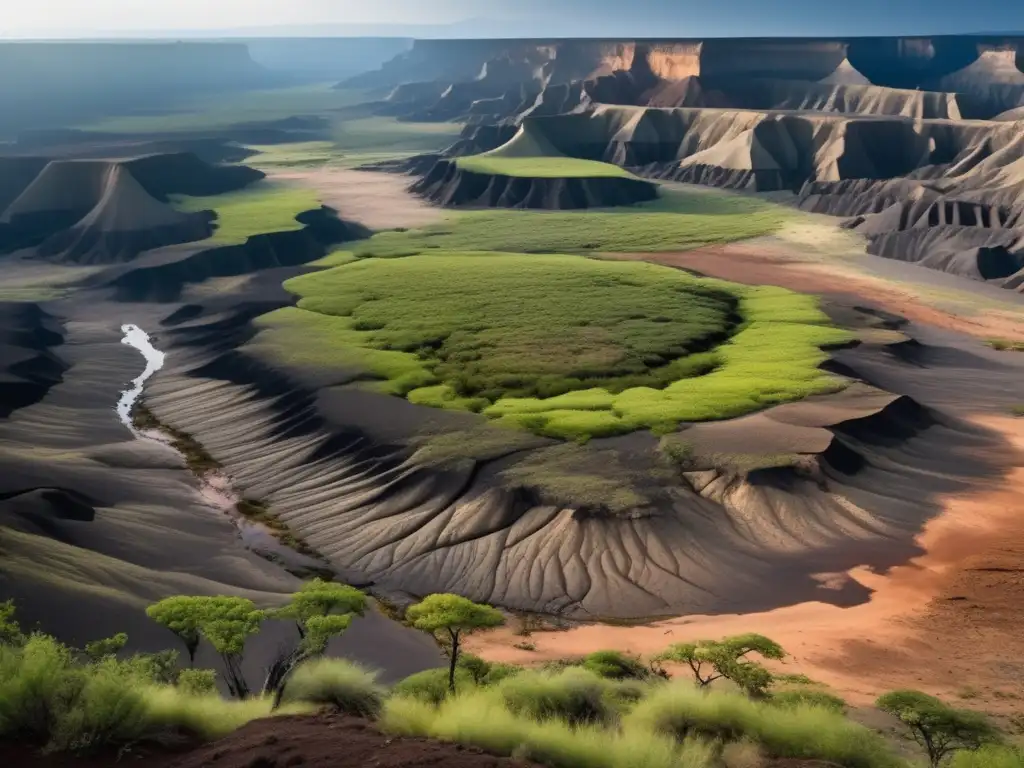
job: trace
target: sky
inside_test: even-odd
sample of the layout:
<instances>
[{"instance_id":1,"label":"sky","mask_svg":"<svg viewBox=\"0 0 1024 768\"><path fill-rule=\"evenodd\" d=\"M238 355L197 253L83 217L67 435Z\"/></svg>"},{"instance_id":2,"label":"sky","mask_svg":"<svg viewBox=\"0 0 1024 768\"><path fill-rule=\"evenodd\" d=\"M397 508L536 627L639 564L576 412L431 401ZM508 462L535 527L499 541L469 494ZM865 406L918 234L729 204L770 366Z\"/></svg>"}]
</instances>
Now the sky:
<instances>
[{"instance_id":1,"label":"sky","mask_svg":"<svg viewBox=\"0 0 1024 768\"><path fill-rule=\"evenodd\" d=\"M273 33L275 29L291 34L392 34L402 36L569 36L650 37L867 35L876 34L927 34L1024 31L1024 3L1019 0L847 0L504 0L215 0L0 0L0 38L91 37L137 34L184 36L217 33Z\"/></svg>"}]
</instances>

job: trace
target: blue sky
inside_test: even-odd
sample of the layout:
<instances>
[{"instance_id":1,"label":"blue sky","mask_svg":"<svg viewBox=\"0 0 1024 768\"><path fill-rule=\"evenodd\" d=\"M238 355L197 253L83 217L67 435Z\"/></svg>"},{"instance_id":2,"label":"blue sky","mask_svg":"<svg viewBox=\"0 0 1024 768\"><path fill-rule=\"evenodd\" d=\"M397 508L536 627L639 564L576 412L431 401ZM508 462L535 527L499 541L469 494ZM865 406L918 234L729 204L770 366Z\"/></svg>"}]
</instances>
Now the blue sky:
<instances>
[{"instance_id":1,"label":"blue sky","mask_svg":"<svg viewBox=\"0 0 1024 768\"><path fill-rule=\"evenodd\" d=\"M781 0L510 0L506 2L462 0L1 0L18 4L17 12L0 15L0 37L77 36L163 31L169 34L232 30L245 31L263 27L287 27L291 32L338 33L347 25L354 33L401 34L493 36L505 32L511 36L778 36L902 34L932 34L989 31L1024 31L1024 0Z\"/></svg>"}]
</instances>

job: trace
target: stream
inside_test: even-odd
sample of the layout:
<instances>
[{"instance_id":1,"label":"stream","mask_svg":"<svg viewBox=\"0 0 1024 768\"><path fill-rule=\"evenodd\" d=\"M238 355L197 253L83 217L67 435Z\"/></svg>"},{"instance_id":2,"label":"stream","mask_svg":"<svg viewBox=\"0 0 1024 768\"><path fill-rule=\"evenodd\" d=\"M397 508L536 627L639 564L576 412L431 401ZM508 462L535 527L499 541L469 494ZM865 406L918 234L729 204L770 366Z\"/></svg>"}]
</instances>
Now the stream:
<instances>
[{"instance_id":1,"label":"stream","mask_svg":"<svg viewBox=\"0 0 1024 768\"><path fill-rule=\"evenodd\" d=\"M206 504L227 515L234 525L244 545L256 554L279 565L295 575L322 572L326 569L326 563L297 551L282 543L268 526L244 517L239 511L239 504L244 498L233 486L230 477L221 470L197 472L189 468L199 482L199 491ZM143 393L146 382L165 365L166 354L153 346L150 336L136 324L125 324L120 327L123 334L121 342L139 351L146 360L146 366L142 373L132 381L128 389L123 390L116 406L118 417L137 439L155 442L174 450L188 466L185 455L177 448L173 434L158 428L138 430L133 422L132 411Z\"/></svg>"},{"instance_id":2,"label":"stream","mask_svg":"<svg viewBox=\"0 0 1024 768\"><path fill-rule=\"evenodd\" d=\"M134 426L132 419L132 411L144 388L145 383L149 378L163 367L165 360L165 354L153 346L147 333L137 326L132 324L121 325L121 330L124 335L121 342L138 350L146 360L146 366L143 372L131 382L131 388L124 390L116 406L116 410L120 419L125 426L138 436L143 436Z\"/></svg>"}]
</instances>

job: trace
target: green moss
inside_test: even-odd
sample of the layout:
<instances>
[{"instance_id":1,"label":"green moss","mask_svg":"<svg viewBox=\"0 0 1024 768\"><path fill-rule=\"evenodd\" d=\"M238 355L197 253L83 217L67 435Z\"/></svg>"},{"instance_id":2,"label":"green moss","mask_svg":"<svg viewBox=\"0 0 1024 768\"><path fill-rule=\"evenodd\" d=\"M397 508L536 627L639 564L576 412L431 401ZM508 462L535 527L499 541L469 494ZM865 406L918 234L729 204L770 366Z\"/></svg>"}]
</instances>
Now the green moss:
<instances>
[{"instance_id":1,"label":"green moss","mask_svg":"<svg viewBox=\"0 0 1024 768\"><path fill-rule=\"evenodd\" d=\"M458 168L475 173L505 176L535 178L622 178L635 179L636 177L618 166L606 163L567 157L508 157L485 154L459 158L455 161Z\"/></svg>"},{"instance_id":2,"label":"green moss","mask_svg":"<svg viewBox=\"0 0 1024 768\"><path fill-rule=\"evenodd\" d=\"M262 181L238 191L214 196L204 197L172 196L172 204L179 210L185 212L212 210L216 213L216 229L212 237L205 242L210 245L235 245L244 243L248 238L261 234L299 230L304 226L295 219L301 213L320 208L319 200L313 191L300 187L293 187L266 181Z\"/></svg>"}]
</instances>

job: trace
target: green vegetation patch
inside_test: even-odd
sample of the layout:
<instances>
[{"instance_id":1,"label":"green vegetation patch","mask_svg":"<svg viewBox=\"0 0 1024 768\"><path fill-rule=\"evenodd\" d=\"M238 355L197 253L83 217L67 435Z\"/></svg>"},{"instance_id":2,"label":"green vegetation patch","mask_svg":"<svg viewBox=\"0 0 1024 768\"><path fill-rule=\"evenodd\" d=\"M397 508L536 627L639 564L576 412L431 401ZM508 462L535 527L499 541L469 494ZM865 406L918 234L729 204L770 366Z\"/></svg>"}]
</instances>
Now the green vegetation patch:
<instances>
[{"instance_id":1,"label":"green vegetation patch","mask_svg":"<svg viewBox=\"0 0 1024 768\"><path fill-rule=\"evenodd\" d=\"M367 259L341 268L297 277L287 282L285 287L301 296L298 309L345 319L349 333L356 333L362 347L413 354L427 373L447 390L400 393L436 406L454 397L482 407L505 397L553 396L597 385L615 393L632 386L659 386L712 369L717 361L709 355L698 355L726 336L733 322L734 297L679 272L643 263L600 262L559 255L454 253L401 259Z\"/></svg>"},{"instance_id":2,"label":"green vegetation patch","mask_svg":"<svg viewBox=\"0 0 1024 768\"><path fill-rule=\"evenodd\" d=\"M444 252L399 259L347 259L341 267L293 278L285 286L300 297L298 307L280 309L258 321L265 330L256 343L292 363L350 368L376 389L434 407L478 411L502 423L552 437L581 440L645 428L672 429L680 422L730 418L771 405L842 388L842 380L818 369L826 357L822 347L850 342L852 336L831 326L813 298L773 287L748 287L694 277L680 271L640 262L585 260L574 256Z\"/></svg>"},{"instance_id":3,"label":"green vegetation patch","mask_svg":"<svg viewBox=\"0 0 1024 768\"><path fill-rule=\"evenodd\" d=\"M632 206L580 211L542 211L496 210L469 211L453 215L448 221L417 230L383 232L366 241L353 245L352 251L359 256L386 256L407 255L433 249L464 251L490 250L507 252L556 253L605 252L672 252L755 237L774 232L795 214L784 207L755 198L714 191L696 192L662 188L659 200Z\"/></svg>"},{"instance_id":4,"label":"green vegetation patch","mask_svg":"<svg viewBox=\"0 0 1024 768\"><path fill-rule=\"evenodd\" d=\"M532 178L622 178L635 179L634 175L615 165L596 161L565 157L513 157L485 154L456 159L457 168L474 173L493 175Z\"/></svg>"},{"instance_id":5,"label":"green vegetation patch","mask_svg":"<svg viewBox=\"0 0 1024 768\"><path fill-rule=\"evenodd\" d=\"M210 94L183 100L163 113L113 116L78 127L83 129L115 133L135 133L168 132L223 129L240 124L282 119L294 116L330 115L333 111L365 101L363 91L335 89L333 82L292 87Z\"/></svg>"},{"instance_id":6,"label":"green vegetation patch","mask_svg":"<svg viewBox=\"0 0 1024 768\"><path fill-rule=\"evenodd\" d=\"M240 245L250 237L262 234L299 230L304 226L295 218L301 213L320 208L320 201L313 191L305 188L262 181L243 189L220 195L203 197L173 196L172 202L175 208L183 212L214 211L217 216L215 234L205 242L212 245Z\"/></svg>"}]
</instances>

